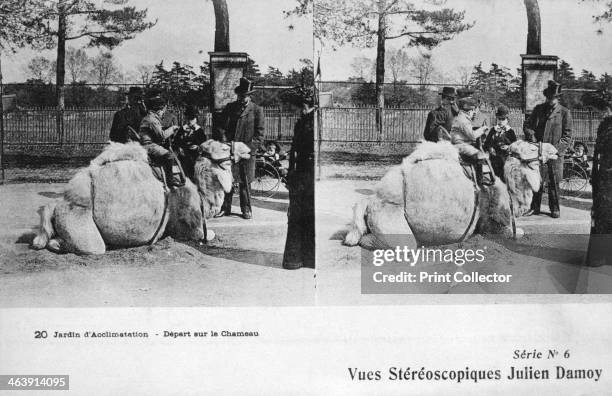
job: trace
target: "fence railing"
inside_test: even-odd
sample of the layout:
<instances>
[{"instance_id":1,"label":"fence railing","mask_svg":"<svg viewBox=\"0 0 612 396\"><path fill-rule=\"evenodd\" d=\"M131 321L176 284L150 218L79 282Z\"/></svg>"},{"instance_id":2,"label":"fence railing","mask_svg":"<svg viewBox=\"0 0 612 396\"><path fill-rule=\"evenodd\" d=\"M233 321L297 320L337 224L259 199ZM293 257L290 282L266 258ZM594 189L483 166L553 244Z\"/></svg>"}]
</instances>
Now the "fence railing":
<instances>
[{"instance_id":1,"label":"fence railing","mask_svg":"<svg viewBox=\"0 0 612 396\"><path fill-rule=\"evenodd\" d=\"M109 133L113 117L118 108L69 108L64 111L63 120L63 133L57 133L56 123L57 111L52 108L34 108L30 109L21 109L3 114L5 130L4 144L11 146L70 145L81 145L104 144L109 140ZM264 139L269 140L290 141L293 135L293 128L299 116L295 113L282 110L278 108L264 108L265 124ZM201 111L197 120L206 132L208 137L212 135L212 129L211 114L206 111ZM173 111L180 125L183 121L182 111Z\"/></svg>"},{"instance_id":2,"label":"fence railing","mask_svg":"<svg viewBox=\"0 0 612 396\"><path fill-rule=\"evenodd\" d=\"M383 127L382 137L378 133L376 123L376 108L368 107L321 108L321 141L338 142L369 142L412 143L422 139L426 121L430 109L412 108L394 108L384 109L382 113ZM586 142L594 142L596 138L596 131L603 118L599 113L580 110L572 110L573 122L573 139ZM510 109L509 122L511 126L519 136L523 136L523 129L524 115L520 109ZM488 125L493 125L496 121L494 112L483 112L483 116L487 119Z\"/></svg>"},{"instance_id":3,"label":"fence railing","mask_svg":"<svg viewBox=\"0 0 612 396\"><path fill-rule=\"evenodd\" d=\"M64 111L63 122L63 133L58 134L56 127L57 110L46 108L16 110L4 114L5 135L3 144L11 146L68 145L80 145L103 144L107 142L112 121L116 108L69 108ZM379 136L376 126L376 109L365 107L346 107L342 108L321 108L321 140L333 142L376 142L405 143L416 142L422 138L429 109L413 108L392 108L383 110L383 135ZM277 108L265 108L265 140L290 141L293 135L293 128L299 117L298 114ZM573 110L573 139L592 143L595 139L597 129L602 119L598 113L587 111ZM524 117L520 109L512 109L509 116L510 124L519 136L523 135L522 128ZM198 120L210 137L211 134L211 114L206 111L201 111ZM490 126L495 122L494 112L483 113L488 119ZM182 111L175 111L179 124L182 120Z\"/></svg>"}]
</instances>

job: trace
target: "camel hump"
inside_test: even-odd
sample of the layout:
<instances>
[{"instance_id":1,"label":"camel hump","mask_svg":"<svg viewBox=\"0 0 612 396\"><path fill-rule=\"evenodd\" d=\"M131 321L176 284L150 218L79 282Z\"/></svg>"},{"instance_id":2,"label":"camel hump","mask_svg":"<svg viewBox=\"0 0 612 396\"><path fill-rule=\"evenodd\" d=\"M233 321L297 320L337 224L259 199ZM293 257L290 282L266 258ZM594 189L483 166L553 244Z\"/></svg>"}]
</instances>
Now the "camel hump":
<instances>
[{"instance_id":1,"label":"camel hump","mask_svg":"<svg viewBox=\"0 0 612 396\"><path fill-rule=\"evenodd\" d=\"M435 143L433 142L423 141L418 144L413 152L403 160L403 166L411 165L420 162L428 160L446 160L459 162L459 155L458 151L454 145L447 141L442 141Z\"/></svg>"},{"instance_id":2,"label":"camel hump","mask_svg":"<svg viewBox=\"0 0 612 396\"><path fill-rule=\"evenodd\" d=\"M148 163L148 159L146 151L140 144L133 142L125 144L111 142L104 150L103 152L91 161L91 166L103 166L109 163L119 161L134 161Z\"/></svg>"},{"instance_id":3,"label":"camel hump","mask_svg":"<svg viewBox=\"0 0 612 396\"><path fill-rule=\"evenodd\" d=\"M418 240L426 244L440 244L457 242L466 230L475 207L475 193L473 183L465 175L458 159L432 159L412 164L404 162L402 166L403 173L405 213L411 228Z\"/></svg>"},{"instance_id":4,"label":"camel hump","mask_svg":"<svg viewBox=\"0 0 612 396\"><path fill-rule=\"evenodd\" d=\"M91 172L93 189L93 218L102 236L108 245L119 246L137 246L147 243L153 236L161 221L165 206L163 185L155 178L149 164L137 161L114 161Z\"/></svg>"}]
</instances>

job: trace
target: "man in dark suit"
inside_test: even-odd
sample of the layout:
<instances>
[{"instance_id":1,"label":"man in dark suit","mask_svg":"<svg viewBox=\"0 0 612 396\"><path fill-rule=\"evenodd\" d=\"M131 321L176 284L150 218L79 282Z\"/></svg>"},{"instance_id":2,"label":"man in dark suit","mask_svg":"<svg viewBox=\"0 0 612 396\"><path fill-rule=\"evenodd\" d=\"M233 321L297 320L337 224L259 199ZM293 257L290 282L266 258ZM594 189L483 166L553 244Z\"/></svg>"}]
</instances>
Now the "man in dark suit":
<instances>
[{"instance_id":1,"label":"man in dark suit","mask_svg":"<svg viewBox=\"0 0 612 396\"><path fill-rule=\"evenodd\" d=\"M263 109L251 100L252 88L252 81L241 77L239 85L234 90L237 95L237 100L226 105L219 119L213 138L223 142L230 142L234 141L244 143L251 148L251 158L233 165L234 180L238 180L241 212L244 219L251 219L252 215L250 199L250 184L255 174L255 154L262 144L264 129L264 114ZM233 189L227 194L221 211L216 217L230 215L233 193Z\"/></svg>"},{"instance_id":2,"label":"man in dark suit","mask_svg":"<svg viewBox=\"0 0 612 396\"><path fill-rule=\"evenodd\" d=\"M546 98L546 102L536 106L524 127L526 141L550 143L557 149L559 156L557 160L548 160L546 168L541 169L543 178L548 177L548 198L551 217L560 218L559 191L559 182L562 178L563 172L563 158L570 143L572 130L572 119L571 112L559 103L559 98L561 94L561 85L553 80L548 82L548 86L543 92ZM543 191L541 190L534 194L531 209L527 215L540 213L541 200Z\"/></svg>"},{"instance_id":3,"label":"man in dark suit","mask_svg":"<svg viewBox=\"0 0 612 396\"><path fill-rule=\"evenodd\" d=\"M455 102L457 95L455 88L451 87L443 87L441 94L441 103L439 107L431 111L428 115L424 132L424 138L429 141L436 142L442 139L450 140L450 132L454 117L459 114L459 110Z\"/></svg>"},{"instance_id":4,"label":"man in dark suit","mask_svg":"<svg viewBox=\"0 0 612 396\"><path fill-rule=\"evenodd\" d=\"M130 87L127 96L127 103L124 108L115 113L112 124L109 137L111 141L122 143L126 143L131 140L130 135L130 128L132 128L133 132L138 132L142 119L146 116L147 112L143 99L143 90L139 87Z\"/></svg>"}]
</instances>

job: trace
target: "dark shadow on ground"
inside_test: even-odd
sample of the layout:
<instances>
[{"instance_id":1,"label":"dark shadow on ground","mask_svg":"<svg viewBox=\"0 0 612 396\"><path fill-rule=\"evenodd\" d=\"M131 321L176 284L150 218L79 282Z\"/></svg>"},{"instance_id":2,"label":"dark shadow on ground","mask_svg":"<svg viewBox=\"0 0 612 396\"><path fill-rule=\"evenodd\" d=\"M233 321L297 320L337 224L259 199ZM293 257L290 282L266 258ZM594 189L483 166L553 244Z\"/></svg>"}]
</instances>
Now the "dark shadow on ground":
<instances>
[{"instance_id":1,"label":"dark shadow on ground","mask_svg":"<svg viewBox=\"0 0 612 396\"><path fill-rule=\"evenodd\" d=\"M343 229L335 232L329 239L330 240L344 240L348 232L348 230L347 229Z\"/></svg>"},{"instance_id":2,"label":"dark shadow on ground","mask_svg":"<svg viewBox=\"0 0 612 396\"><path fill-rule=\"evenodd\" d=\"M288 191L278 191L271 196L267 195L263 195L257 194L252 193L252 199L265 199L269 198L276 199L289 199L289 195Z\"/></svg>"},{"instance_id":3,"label":"dark shadow on ground","mask_svg":"<svg viewBox=\"0 0 612 396\"><path fill-rule=\"evenodd\" d=\"M26 244L30 245L36 235L36 233L34 229L32 232L28 232L24 233L18 237L15 243L16 244Z\"/></svg>"},{"instance_id":4,"label":"dark shadow on ground","mask_svg":"<svg viewBox=\"0 0 612 396\"><path fill-rule=\"evenodd\" d=\"M592 206L592 201L587 201L587 202L570 199L561 197L560 201L560 205L572 208L581 210L590 211Z\"/></svg>"},{"instance_id":5,"label":"dark shadow on ground","mask_svg":"<svg viewBox=\"0 0 612 396\"><path fill-rule=\"evenodd\" d=\"M272 210L280 212L287 213L289 206L288 199L287 202L270 201L258 199L254 197L251 197L251 206L259 208ZM240 206L240 201L238 197L234 197L233 201L233 205Z\"/></svg>"},{"instance_id":6,"label":"dark shadow on ground","mask_svg":"<svg viewBox=\"0 0 612 396\"><path fill-rule=\"evenodd\" d=\"M355 193L356 192L363 195L370 196L368 195L373 195L375 192L371 189L355 189Z\"/></svg>"},{"instance_id":7,"label":"dark shadow on ground","mask_svg":"<svg viewBox=\"0 0 612 396\"><path fill-rule=\"evenodd\" d=\"M283 254L279 253L268 252L249 249L244 249L225 247L219 247L207 245L202 245L202 246L192 243L186 243L190 246L201 252L202 254L215 257L248 264L281 269L282 267Z\"/></svg>"},{"instance_id":8,"label":"dark shadow on ground","mask_svg":"<svg viewBox=\"0 0 612 396\"><path fill-rule=\"evenodd\" d=\"M519 240L515 240L498 236L488 238L500 244L509 250L519 254L576 266L581 266L588 244L588 235L574 235L573 238L584 238L584 250L570 249L561 247L563 244L562 238L567 238L567 234L549 234L540 236L547 240L547 245L544 245L534 238L530 236L525 237ZM555 243L557 238L559 243Z\"/></svg>"},{"instance_id":9,"label":"dark shadow on ground","mask_svg":"<svg viewBox=\"0 0 612 396\"><path fill-rule=\"evenodd\" d=\"M55 199L63 197L63 192L50 192L44 191L46 192L39 192L38 194L47 198L50 198Z\"/></svg>"}]
</instances>

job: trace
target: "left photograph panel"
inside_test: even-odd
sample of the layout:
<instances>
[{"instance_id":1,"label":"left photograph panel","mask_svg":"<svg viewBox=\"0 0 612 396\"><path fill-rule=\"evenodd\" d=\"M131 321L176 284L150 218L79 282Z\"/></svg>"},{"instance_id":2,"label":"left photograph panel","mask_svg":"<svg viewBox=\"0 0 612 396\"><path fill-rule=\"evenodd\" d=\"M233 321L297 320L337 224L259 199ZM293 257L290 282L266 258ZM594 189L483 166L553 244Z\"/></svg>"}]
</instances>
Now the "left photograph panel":
<instances>
[{"instance_id":1,"label":"left photograph panel","mask_svg":"<svg viewBox=\"0 0 612 396\"><path fill-rule=\"evenodd\" d=\"M0 307L253 306L314 304L314 127L315 111L311 2L280 0L253 3L240 0L128 1L5 0L0 5L0 150L1 174L0 197Z\"/></svg>"}]
</instances>

